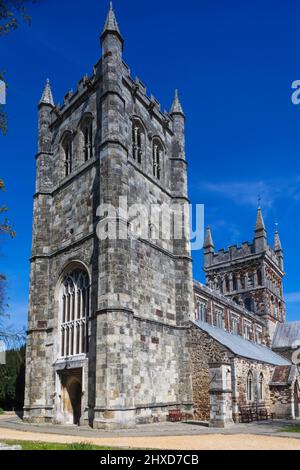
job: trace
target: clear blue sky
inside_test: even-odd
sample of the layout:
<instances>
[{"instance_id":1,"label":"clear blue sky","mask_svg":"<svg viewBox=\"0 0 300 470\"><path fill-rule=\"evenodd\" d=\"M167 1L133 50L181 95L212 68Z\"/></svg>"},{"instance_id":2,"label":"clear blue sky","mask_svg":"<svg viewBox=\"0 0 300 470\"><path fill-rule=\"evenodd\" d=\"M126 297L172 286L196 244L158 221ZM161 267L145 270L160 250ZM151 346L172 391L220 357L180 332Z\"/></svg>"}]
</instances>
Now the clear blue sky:
<instances>
[{"instance_id":1,"label":"clear blue sky","mask_svg":"<svg viewBox=\"0 0 300 470\"><path fill-rule=\"evenodd\" d=\"M207 223L211 224L217 249L253 238L258 193L262 196L262 203L269 236L272 242L275 221L278 221L285 254L286 277L285 282L289 320L300 318L299 244L300 222L299 212L300 202L300 107L291 104L291 82L300 78L299 22L300 6L299 0L191 0L184 2L177 0L115 0L114 4L125 43L124 59L129 64L133 76L138 75L166 109L170 108L174 91L178 86L187 119L187 156L189 163L189 192L193 203L205 203ZM10 218L17 232L16 240L1 242L0 269L7 274L12 320L19 325L26 324L29 275L29 261L31 245L32 199L34 188L37 133L37 105L47 76L51 79L55 102L62 102L64 96L86 72L90 72L100 56L99 36L107 13L108 1L104 0L41 0L40 4L31 7L32 24L30 28L25 25L9 36L0 38L0 69L6 70L9 89L7 109L9 116L9 134L0 138L1 176L6 183L5 201L10 209ZM203 253L194 253L194 274L197 279L203 280Z\"/></svg>"}]
</instances>

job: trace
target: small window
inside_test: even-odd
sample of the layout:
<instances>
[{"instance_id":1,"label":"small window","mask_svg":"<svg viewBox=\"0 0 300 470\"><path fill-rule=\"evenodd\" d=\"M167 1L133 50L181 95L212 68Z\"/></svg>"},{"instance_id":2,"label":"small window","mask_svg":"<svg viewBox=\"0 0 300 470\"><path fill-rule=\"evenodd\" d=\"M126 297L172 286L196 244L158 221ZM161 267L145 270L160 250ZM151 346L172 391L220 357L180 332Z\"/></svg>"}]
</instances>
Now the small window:
<instances>
[{"instance_id":1,"label":"small window","mask_svg":"<svg viewBox=\"0 0 300 470\"><path fill-rule=\"evenodd\" d=\"M83 139L83 147L84 161L86 162L93 157L93 123L91 119L87 119L89 120L85 121L82 127Z\"/></svg>"},{"instance_id":2,"label":"small window","mask_svg":"<svg viewBox=\"0 0 300 470\"><path fill-rule=\"evenodd\" d=\"M239 333L239 319L237 317L233 316L231 318L231 332L236 335L240 334Z\"/></svg>"},{"instance_id":3,"label":"small window","mask_svg":"<svg viewBox=\"0 0 300 470\"><path fill-rule=\"evenodd\" d=\"M71 134L68 134L64 139L62 145L63 150L64 154L64 158L65 174L66 177L70 175L72 172L73 149L72 138Z\"/></svg>"},{"instance_id":4,"label":"small window","mask_svg":"<svg viewBox=\"0 0 300 470\"><path fill-rule=\"evenodd\" d=\"M214 313L214 326L218 328L224 329L224 314L222 310L216 309Z\"/></svg>"},{"instance_id":5,"label":"small window","mask_svg":"<svg viewBox=\"0 0 300 470\"><path fill-rule=\"evenodd\" d=\"M205 322L207 321L207 316L206 318L207 312L207 306L205 302L199 302L197 306L196 316L198 321Z\"/></svg>"},{"instance_id":6,"label":"small window","mask_svg":"<svg viewBox=\"0 0 300 470\"><path fill-rule=\"evenodd\" d=\"M250 341L251 340L252 328L251 323L245 322L244 327L244 337L245 339Z\"/></svg>"},{"instance_id":7,"label":"small window","mask_svg":"<svg viewBox=\"0 0 300 470\"><path fill-rule=\"evenodd\" d=\"M261 402L264 398L264 378L262 373L261 372L259 379L259 388L258 386L259 390L258 389L259 396L259 400L261 400Z\"/></svg>"},{"instance_id":8,"label":"small window","mask_svg":"<svg viewBox=\"0 0 300 470\"><path fill-rule=\"evenodd\" d=\"M145 134L144 129L141 123L136 119L134 121L133 119L132 130L132 154L133 160L134 160L139 164L143 163L142 162L144 152L145 142Z\"/></svg>"},{"instance_id":9,"label":"small window","mask_svg":"<svg viewBox=\"0 0 300 470\"><path fill-rule=\"evenodd\" d=\"M163 146L162 145L159 139L154 139L153 142L153 150L152 148L153 154L153 175L156 179L160 180L161 178L161 170L163 162L164 152Z\"/></svg>"},{"instance_id":10,"label":"small window","mask_svg":"<svg viewBox=\"0 0 300 470\"><path fill-rule=\"evenodd\" d=\"M247 397L247 401L252 402L254 397L253 396L253 375L251 371L249 371L247 378L247 391L246 389Z\"/></svg>"},{"instance_id":11,"label":"small window","mask_svg":"<svg viewBox=\"0 0 300 470\"><path fill-rule=\"evenodd\" d=\"M258 344L262 344L262 332L261 328L256 328L256 341Z\"/></svg>"}]
</instances>

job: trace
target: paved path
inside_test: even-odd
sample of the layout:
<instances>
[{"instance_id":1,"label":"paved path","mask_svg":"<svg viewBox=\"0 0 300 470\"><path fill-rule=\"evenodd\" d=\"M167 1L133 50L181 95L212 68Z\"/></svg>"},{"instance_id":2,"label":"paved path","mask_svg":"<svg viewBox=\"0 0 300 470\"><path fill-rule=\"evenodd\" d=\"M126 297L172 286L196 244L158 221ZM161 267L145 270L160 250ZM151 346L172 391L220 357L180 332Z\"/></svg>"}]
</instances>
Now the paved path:
<instances>
[{"instance_id":1,"label":"paved path","mask_svg":"<svg viewBox=\"0 0 300 470\"><path fill-rule=\"evenodd\" d=\"M155 449L198 450L218 450L222 449L243 450L300 450L300 434L285 433L279 432L284 426L295 425L295 422L280 422L255 423L248 425L239 424L225 430L217 430L193 424L179 423L164 423L140 426L135 429L106 432L83 427L44 425L31 425L25 424L18 418L5 416L0 421L0 440L23 440L62 443L87 442L106 447L142 448Z\"/></svg>"},{"instance_id":2,"label":"paved path","mask_svg":"<svg viewBox=\"0 0 300 470\"><path fill-rule=\"evenodd\" d=\"M165 436L155 437L151 436L135 437L108 437L106 438L69 436L18 431L2 428L0 431L0 440L20 440L59 443L66 443L85 442L104 447L131 448L171 450L296 450L300 451L300 440L291 438L251 435L224 435L216 434L188 436Z\"/></svg>"}]
</instances>

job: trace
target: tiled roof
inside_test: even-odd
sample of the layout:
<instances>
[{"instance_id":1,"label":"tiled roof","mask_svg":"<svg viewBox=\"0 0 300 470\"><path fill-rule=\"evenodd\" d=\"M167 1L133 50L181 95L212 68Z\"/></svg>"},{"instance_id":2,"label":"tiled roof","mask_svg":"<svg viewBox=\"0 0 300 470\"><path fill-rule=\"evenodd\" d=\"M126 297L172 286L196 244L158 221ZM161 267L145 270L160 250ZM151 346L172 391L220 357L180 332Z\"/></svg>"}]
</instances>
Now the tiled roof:
<instances>
[{"instance_id":1,"label":"tiled roof","mask_svg":"<svg viewBox=\"0 0 300 470\"><path fill-rule=\"evenodd\" d=\"M291 369L291 366L277 366L275 369L272 379L272 383L288 383L289 378Z\"/></svg>"},{"instance_id":2,"label":"tiled roof","mask_svg":"<svg viewBox=\"0 0 300 470\"><path fill-rule=\"evenodd\" d=\"M276 328L275 334L273 340L272 348L274 349L287 348L291 348L296 341L300 341L300 320L295 322L289 322L278 324Z\"/></svg>"},{"instance_id":3,"label":"tiled roof","mask_svg":"<svg viewBox=\"0 0 300 470\"><path fill-rule=\"evenodd\" d=\"M242 337L228 332L222 329L214 327L204 322L197 321L193 323L202 330L209 334L214 339L238 356L274 365L288 366L292 364L289 361L265 346L246 340Z\"/></svg>"}]
</instances>

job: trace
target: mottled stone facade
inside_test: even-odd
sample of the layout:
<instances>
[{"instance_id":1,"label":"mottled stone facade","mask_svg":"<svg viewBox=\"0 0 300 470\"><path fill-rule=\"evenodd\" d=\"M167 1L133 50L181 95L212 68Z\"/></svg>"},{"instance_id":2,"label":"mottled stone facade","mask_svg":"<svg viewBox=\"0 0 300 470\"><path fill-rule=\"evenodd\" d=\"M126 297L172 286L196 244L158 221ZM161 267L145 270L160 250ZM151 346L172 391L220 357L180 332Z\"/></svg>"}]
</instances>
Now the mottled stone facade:
<instances>
[{"instance_id":1,"label":"mottled stone facade","mask_svg":"<svg viewBox=\"0 0 300 470\"><path fill-rule=\"evenodd\" d=\"M276 418L299 418L299 375L293 365L280 366L248 357L238 354L204 331L196 324L189 329L189 344L192 367L194 415L195 420L210 422L211 426L220 427L230 426L234 422L239 422L242 408L249 407L255 410L262 408L271 416L272 415ZM245 344L245 356L247 355L247 340L241 339ZM287 369L286 378L278 372ZM280 383L275 382L280 375Z\"/></svg>"},{"instance_id":2,"label":"mottled stone facade","mask_svg":"<svg viewBox=\"0 0 300 470\"><path fill-rule=\"evenodd\" d=\"M299 375L277 382L278 365L246 356L250 343L256 347L270 346L276 325L286 319L282 287L283 255L278 233L273 248L268 245L262 213L258 210L254 241L216 253L209 228L204 246L207 287L193 281L189 236L189 220L185 215L181 237L165 236L157 219L156 208L185 208L188 202L187 165L185 153L185 119L177 91L170 113L162 112L156 98L147 95L145 86L137 77L134 81L122 57L124 42L111 7L101 36L102 58L95 66L92 74L81 79L75 92L67 93L62 106L55 106L48 80L39 107L39 127L31 266L24 419L29 422L45 422L88 425L98 428L128 427L167 419L170 411L176 409L189 416L223 428L238 420L241 406L262 404L280 417L297 417L299 413ZM238 353L207 332L203 323L239 339ZM144 232L137 232L136 219L147 220L144 210L151 216ZM133 216L126 210L138 203L140 208ZM194 323L201 321L202 329Z\"/></svg>"},{"instance_id":3,"label":"mottled stone facade","mask_svg":"<svg viewBox=\"0 0 300 470\"><path fill-rule=\"evenodd\" d=\"M139 203L150 210L152 204L170 206L174 203L181 205L187 204L187 165L185 157L184 126L185 119L177 95L171 113L162 113L158 102L153 96L149 98L142 82L131 78L129 69L122 59L123 40L111 8L101 37L102 59L96 64L92 75L81 80L76 91L66 94L63 105L54 107L49 82L39 106L39 147L37 157L37 177L34 212L26 386L25 419L32 422L41 421L87 423L95 427L131 426L137 423L165 419L170 408L175 407L187 412L192 406L190 363L186 343L186 329L194 311L192 269L189 245L189 224L186 220L185 235L181 240L135 237L99 239L99 232L109 223L120 230L127 229L131 222L119 209L111 221L111 214L97 212L99 205L120 206L120 198L126 198L128 206ZM79 287L83 272L90 279L88 288Z\"/></svg>"}]
</instances>

